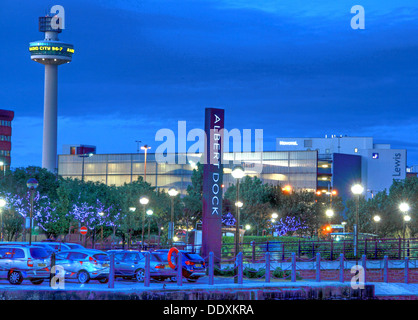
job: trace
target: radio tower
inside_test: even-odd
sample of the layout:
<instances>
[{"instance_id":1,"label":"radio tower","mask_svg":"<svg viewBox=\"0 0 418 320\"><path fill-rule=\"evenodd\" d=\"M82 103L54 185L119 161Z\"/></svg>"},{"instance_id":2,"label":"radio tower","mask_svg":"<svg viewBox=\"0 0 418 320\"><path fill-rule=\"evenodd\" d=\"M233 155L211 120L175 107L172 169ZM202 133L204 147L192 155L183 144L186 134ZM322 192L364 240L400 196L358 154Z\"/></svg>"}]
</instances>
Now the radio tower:
<instances>
[{"instance_id":1,"label":"radio tower","mask_svg":"<svg viewBox=\"0 0 418 320\"><path fill-rule=\"evenodd\" d=\"M39 17L39 31L45 33L44 40L29 43L29 50L31 54L31 59L45 66L44 103L43 141L42 154L42 167L47 169L53 173L57 167L57 109L58 65L71 62L74 51L73 45L61 42L58 38L58 34L62 32L60 21L56 16L51 16L47 15L43 17Z\"/></svg>"}]
</instances>

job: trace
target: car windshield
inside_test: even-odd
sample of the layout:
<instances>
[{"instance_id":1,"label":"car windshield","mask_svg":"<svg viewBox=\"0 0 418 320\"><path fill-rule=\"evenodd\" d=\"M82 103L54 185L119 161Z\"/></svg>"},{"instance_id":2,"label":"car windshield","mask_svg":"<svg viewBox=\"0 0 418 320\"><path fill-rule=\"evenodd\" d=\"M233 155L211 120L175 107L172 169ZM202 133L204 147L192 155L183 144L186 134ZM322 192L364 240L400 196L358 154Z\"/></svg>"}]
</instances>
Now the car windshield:
<instances>
[{"instance_id":1,"label":"car windshield","mask_svg":"<svg viewBox=\"0 0 418 320\"><path fill-rule=\"evenodd\" d=\"M47 251L43 248L30 248L30 253L32 257L32 258L37 259L43 259L48 257L49 255Z\"/></svg>"},{"instance_id":2,"label":"car windshield","mask_svg":"<svg viewBox=\"0 0 418 320\"><path fill-rule=\"evenodd\" d=\"M190 260L203 260L203 258L197 254L189 253L185 253L185 257Z\"/></svg>"}]
</instances>

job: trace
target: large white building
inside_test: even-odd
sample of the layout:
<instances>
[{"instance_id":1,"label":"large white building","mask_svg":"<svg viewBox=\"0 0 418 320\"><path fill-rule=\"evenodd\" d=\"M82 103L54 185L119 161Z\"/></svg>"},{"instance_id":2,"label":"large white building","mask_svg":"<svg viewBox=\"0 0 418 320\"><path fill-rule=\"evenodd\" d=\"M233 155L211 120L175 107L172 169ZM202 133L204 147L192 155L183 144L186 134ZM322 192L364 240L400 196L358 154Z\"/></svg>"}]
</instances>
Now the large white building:
<instances>
[{"instance_id":1,"label":"large white building","mask_svg":"<svg viewBox=\"0 0 418 320\"><path fill-rule=\"evenodd\" d=\"M336 188L338 183L340 190L348 196L349 186L341 185L342 183L350 181L348 176L355 177L356 172L367 192L366 197L371 197L379 191L388 190L392 184L394 179L399 180L406 178L406 163L407 153L405 149L391 149L390 144L375 144L372 137L353 137L332 135L321 138L277 138L276 143L276 151L296 151L309 150L318 152L318 170L324 169L323 173L318 172L318 187L329 188ZM345 180L340 178L345 175L348 175ZM353 181L359 179L350 179Z\"/></svg>"}]
</instances>

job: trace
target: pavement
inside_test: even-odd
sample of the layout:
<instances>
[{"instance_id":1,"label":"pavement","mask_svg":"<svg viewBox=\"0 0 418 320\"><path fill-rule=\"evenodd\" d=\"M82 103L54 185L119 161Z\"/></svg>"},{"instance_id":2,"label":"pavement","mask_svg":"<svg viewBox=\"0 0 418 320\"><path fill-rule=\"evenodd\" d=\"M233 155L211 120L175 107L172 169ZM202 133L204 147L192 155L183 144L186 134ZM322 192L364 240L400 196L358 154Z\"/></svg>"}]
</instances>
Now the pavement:
<instances>
[{"instance_id":1,"label":"pavement","mask_svg":"<svg viewBox=\"0 0 418 320\"><path fill-rule=\"evenodd\" d=\"M265 288L274 289L275 287L286 289L302 287L345 287L350 286L350 282L345 282L325 281L317 282L313 280L300 280L293 282L286 280L271 279L271 283L267 283L262 279L245 279L242 285L234 283L232 278L215 277L215 285L208 285L208 277L203 277L193 284L185 281L179 287L176 282L172 282L168 281L160 282L151 281L150 287L145 287L143 283L139 283L135 281L116 280L114 284L114 288L109 288L107 284L101 284L96 281L91 281L87 284L80 284L75 281L65 280L65 289L54 289L49 286L48 282L38 285L32 285L29 281L25 281L20 285L10 285L8 281L0 280L0 291L17 291L21 290L34 291L52 290L73 291L89 291L112 292L127 292L162 291L166 290L170 291L183 290L213 290L254 289L261 289ZM376 297L409 296L414 296L418 297L418 284L367 282L375 287L375 293Z\"/></svg>"}]
</instances>

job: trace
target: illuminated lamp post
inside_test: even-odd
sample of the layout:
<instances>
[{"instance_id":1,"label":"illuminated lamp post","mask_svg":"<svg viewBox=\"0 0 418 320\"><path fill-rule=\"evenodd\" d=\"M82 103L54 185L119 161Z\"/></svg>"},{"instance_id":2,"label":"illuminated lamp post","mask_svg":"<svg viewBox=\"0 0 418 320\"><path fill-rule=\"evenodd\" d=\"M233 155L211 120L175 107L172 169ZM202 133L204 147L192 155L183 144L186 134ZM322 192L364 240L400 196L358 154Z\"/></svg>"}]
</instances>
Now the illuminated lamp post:
<instances>
[{"instance_id":1,"label":"illuminated lamp post","mask_svg":"<svg viewBox=\"0 0 418 320\"><path fill-rule=\"evenodd\" d=\"M172 246L173 245L174 229L174 198L178 195L178 191L174 188L170 188L168 192L169 195L171 199L171 218L170 225L168 229L168 237L170 241L170 245Z\"/></svg>"},{"instance_id":2,"label":"illuminated lamp post","mask_svg":"<svg viewBox=\"0 0 418 320\"><path fill-rule=\"evenodd\" d=\"M141 146L141 149L144 150L145 155L144 160L144 182L146 182L146 173L147 157L147 151L152 148L151 147L147 145Z\"/></svg>"},{"instance_id":3,"label":"illuminated lamp post","mask_svg":"<svg viewBox=\"0 0 418 320\"><path fill-rule=\"evenodd\" d=\"M148 222L148 247L150 243L150 230L151 218L153 214L153 210L149 209L146 212L147 216L149 217Z\"/></svg>"},{"instance_id":4,"label":"illuminated lamp post","mask_svg":"<svg viewBox=\"0 0 418 320\"><path fill-rule=\"evenodd\" d=\"M89 153L85 154L81 154L77 156L82 158L82 180L84 183L84 168L85 158L89 158L93 156L93 153Z\"/></svg>"},{"instance_id":5,"label":"illuminated lamp post","mask_svg":"<svg viewBox=\"0 0 418 320\"><path fill-rule=\"evenodd\" d=\"M403 225L403 238L405 241L406 226L406 222L409 222L411 218L408 214L410 207L408 203L407 203L404 202L399 205L399 210L404 214Z\"/></svg>"},{"instance_id":6,"label":"illuminated lamp post","mask_svg":"<svg viewBox=\"0 0 418 320\"><path fill-rule=\"evenodd\" d=\"M144 228L145 222L146 206L149 202L149 199L147 197L143 196L142 196L139 201L144 207L142 223L142 231L141 240L141 244L142 250L144 247Z\"/></svg>"},{"instance_id":7,"label":"illuminated lamp post","mask_svg":"<svg viewBox=\"0 0 418 320\"><path fill-rule=\"evenodd\" d=\"M32 235L32 225L33 207L33 203L34 191L38 186L39 185L38 181L34 178L30 178L27 182L27 187L29 188L30 194L30 228L29 241L29 245L31 245Z\"/></svg>"},{"instance_id":8,"label":"illuminated lamp post","mask_svg":"<svg viewBox=\"0 0 418 320\"><path fill-rule=\"evenodd\" d=\"M235 257L238 255L239 251L239 235L240 215L240 209L243 205L241 201L239 201L239 181L245 176L245 172L243 167L241 166L235 166L232 171L231 174L237 181L236 188L236 204L235 202L236 208L236 222L235 243Z\"/></svg>"},{"instance_id":9,"label":"illuminated lamp post","mask_svg":"<svg viewBox=\"0 0 418 320\"><path fill-rule=\"evenodd\" d=\"M375 215L373 218L373 219L376 224L375 231L377 237L378 228L378 225L381 220L381 217L379 215Z\"/></svg>"},{"instance_id":10,"label":"illuminated lamp post","mask_svg":"<svg viewBox=\"0 0 418 320\"><path fill-rule=\"evenodd\" d=\"M7 202L3 199L0 199L0 218L1 234L1 242L3 242L3 208L5 207L6 203Z\"/></svg>"},{"instance_id":11,"label":"illuminated lamp post","mask_svg":"<svg viewBox=\"0 0 418 320\"><path fill-rule=\"evenodd\" d=\"M358 259L358 244L359 224L359 199L364 190L363 186L359 184L356 184L352 186L351 190L354 195L356 195L356 207L355 228L354 226L355 232L355 243L354 250L355 250L354 254L356 258L356 262ZM358 263L357 261L356 264Z\"/></svg>"}]
</instances>

